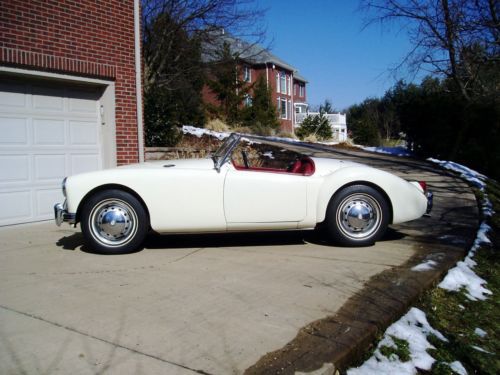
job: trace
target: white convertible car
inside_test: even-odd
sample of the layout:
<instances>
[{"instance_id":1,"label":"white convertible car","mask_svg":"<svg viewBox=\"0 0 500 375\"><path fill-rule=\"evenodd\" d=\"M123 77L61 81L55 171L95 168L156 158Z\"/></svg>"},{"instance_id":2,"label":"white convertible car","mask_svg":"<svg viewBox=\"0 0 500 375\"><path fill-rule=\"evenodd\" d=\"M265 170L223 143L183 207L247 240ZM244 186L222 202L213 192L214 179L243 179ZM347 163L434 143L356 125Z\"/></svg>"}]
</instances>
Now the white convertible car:
<instances>
[{"instance_id":1,"label":"white convertible car","mask_svg":"<svg viewBox=\"0 0 500 375\"><path fill-rule=\"evenodd\" d=\"M80 224L86 242L93 250L104 253L124 253L137 250L150 230L160 233L185 233L311 229L323 224L329 237L335 243L347 246L364 246L372 244L383 235L388 225L414 220L429 212L432 206L432 193L428 192L424 182L408 182L392 174L360 164L336 159L311 157L301 154L293 145L259 137L231 134L211 158L157 161L76 175L64 179L62 187L66 202L54 206L56 223Z\"/></svg>"}]
</instances>

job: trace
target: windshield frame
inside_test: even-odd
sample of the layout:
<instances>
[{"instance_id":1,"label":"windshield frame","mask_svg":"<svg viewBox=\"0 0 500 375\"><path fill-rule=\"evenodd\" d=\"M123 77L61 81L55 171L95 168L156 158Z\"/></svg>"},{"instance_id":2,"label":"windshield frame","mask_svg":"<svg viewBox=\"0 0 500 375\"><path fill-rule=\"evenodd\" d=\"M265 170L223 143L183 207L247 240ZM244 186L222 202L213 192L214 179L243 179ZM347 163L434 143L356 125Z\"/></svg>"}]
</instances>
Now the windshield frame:
<instances>
[{"instance_id":1,"label":"windshield frame","mask_svg":"<svg viewBox=\"0 0 500 375\"><path fill-rule=\"evenodd\" d=\"M224 165L228 158L231 154L233 149L239 142L241 138L241 135L236 133L231 133L229 137L228 136L217 150L211 157L214 163L214 167L219 173L223 164Z\"/></svg>"}]
</instances>

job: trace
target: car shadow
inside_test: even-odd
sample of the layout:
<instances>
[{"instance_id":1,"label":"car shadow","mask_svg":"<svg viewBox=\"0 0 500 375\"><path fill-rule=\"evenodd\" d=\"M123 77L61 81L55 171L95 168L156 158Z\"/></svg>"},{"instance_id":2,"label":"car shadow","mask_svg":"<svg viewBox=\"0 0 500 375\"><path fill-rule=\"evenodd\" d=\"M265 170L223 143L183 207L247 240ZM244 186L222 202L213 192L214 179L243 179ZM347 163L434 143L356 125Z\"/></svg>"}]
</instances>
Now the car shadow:
<instances>
[{"instance_id":1,"label":"car shadow","mask_svg":"<svg viewBox=\"0 0 500 375\"><path fill-rule=\"evenodd\" d=\"M162 235L152 232L147 236L142 247L134 252L139 252L143 250L178 249L187 248L204 248L264 246L281 246L313 244L323 246L339 246L328 241L325 235L319 230L291 230L286 231L245 232L235 233L180 234L174 234ZM64 250L79 250L83 252L94 254L99 254L87 246L81 233L73 233L75 234L63 237L56 242L56 245ZM388 227L386 234L377 242L394 241L399 240L407 236L405 234Z\"/></svg>"}]
</instances>

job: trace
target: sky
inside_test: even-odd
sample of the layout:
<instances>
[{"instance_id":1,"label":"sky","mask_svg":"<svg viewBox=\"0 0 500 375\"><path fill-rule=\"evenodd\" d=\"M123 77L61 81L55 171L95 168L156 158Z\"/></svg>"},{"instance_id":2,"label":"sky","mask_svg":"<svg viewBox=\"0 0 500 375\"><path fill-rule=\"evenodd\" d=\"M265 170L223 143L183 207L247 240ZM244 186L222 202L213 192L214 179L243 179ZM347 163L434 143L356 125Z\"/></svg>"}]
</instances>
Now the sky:
<instances>
[{"instance_id":1,"label":"sky","mask_svg":"<svg viewBox=\"0 0 500 375\"><path fill-rule=\"evenodd\" d=\"M272 53L298 69L301 75L309 81L307 88L307 98L310 105L317 105L328 99L332 102L335 109L342 110L353 104L362 102L367 97L381 97L395 82L395 78L389 73L389 69L395 66L411 48L407 36L396 27L389 29L376 25L363 29L363 17L366 15L358 10L359 0L257 0L260 7L267 8L266 17L267 37ZM412 77L401 76L409 81Z\"/></svg>"}]
</instances>

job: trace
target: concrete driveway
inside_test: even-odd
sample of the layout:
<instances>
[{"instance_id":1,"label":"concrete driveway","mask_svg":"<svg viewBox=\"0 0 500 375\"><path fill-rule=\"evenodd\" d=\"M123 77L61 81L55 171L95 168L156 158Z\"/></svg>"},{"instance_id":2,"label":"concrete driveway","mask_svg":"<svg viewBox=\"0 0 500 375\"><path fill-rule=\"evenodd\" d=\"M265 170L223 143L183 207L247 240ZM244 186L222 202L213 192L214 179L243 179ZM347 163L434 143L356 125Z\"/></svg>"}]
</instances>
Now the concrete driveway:
<instances>
[{"instance_id":1,"label":"concrete driveway","mask_svg":"<svg viewBox=\"0 0 500 375\"><path fill-rule=\"evenodd\" d=\"M477 224L476 202L467 185L460 180L425 163L360 153L351 153L339 156L373 164L408 178L427 179L436 194L436 207L432 217L393 227L384 239L372 247L353 249L327 246L312 232L282 232L220 235L150 236L143 251L123 256L105 256L93 254L83 247L80 231L66 226L58 228L52 222L0 228L0 374L41 373L106 374L239 374L248 369L249 373L276 373L277 364L287 372L320 367L324 357L315 356L302 367L285 364L291 361L281 349L296 341L299 333L312 322L336 315L357 296L363 295L372 281L385 272L410 268L429 256L439 260L437 254L453 254L452 259L458 259L472 238ZM450 267L450 258L441 267Z\"/></svg>"}]
</instances>

